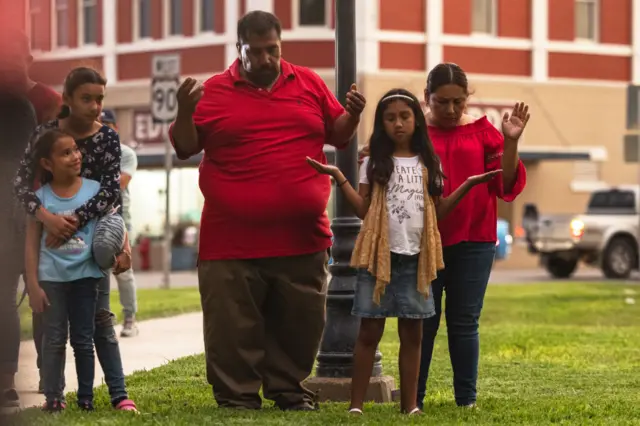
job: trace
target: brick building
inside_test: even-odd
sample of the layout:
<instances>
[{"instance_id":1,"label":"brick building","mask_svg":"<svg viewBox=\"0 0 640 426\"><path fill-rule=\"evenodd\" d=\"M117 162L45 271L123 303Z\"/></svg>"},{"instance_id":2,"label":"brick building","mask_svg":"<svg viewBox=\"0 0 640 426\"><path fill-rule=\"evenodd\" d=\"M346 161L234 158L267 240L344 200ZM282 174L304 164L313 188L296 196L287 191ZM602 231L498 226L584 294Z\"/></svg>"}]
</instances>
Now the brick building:
<instances>
[{"instance_id":1,"label":"brick building","mask_svg":"<svg viewBox=\"0 0 640 426\"><path fill-rule=\"evenodd\" d=\"M519 99L530 104L534 115L520 148L529 170L529 186L514 205L500 206L500 214L518 224L523 203L535 201L543 212L575 212L583 209L588 192L604 184L634 183L638 178L637 167L623 161L623 138L626 132L627 86L640 83L640 0L356 0L358 84L372 106L387 89L400 86L422 94L428 69L443 60L459 63L469 74L474 93L471 112L498 121L503 111ZM226 68L236 57L236 21L246 11L258 9L274 12L283 22L283 55L289 61L314 68L332 88L334 84L334 21L333 0L8 0L17 8L22 4L37 63L33 67L33 78L57 86L71 67L86 63L100 68L109 80L107 104L118 111L123 139L141 143L141 164L148 167L162 166L159 143L163 130L152 124L148 112L151 57L156 53L180 52L183 74L203 79ZM359 141L363 144L371 127L374 107L366 110ZM195 185L195 171L192 167L188 178L178 186Z\"/></svg>"}]
</instances>

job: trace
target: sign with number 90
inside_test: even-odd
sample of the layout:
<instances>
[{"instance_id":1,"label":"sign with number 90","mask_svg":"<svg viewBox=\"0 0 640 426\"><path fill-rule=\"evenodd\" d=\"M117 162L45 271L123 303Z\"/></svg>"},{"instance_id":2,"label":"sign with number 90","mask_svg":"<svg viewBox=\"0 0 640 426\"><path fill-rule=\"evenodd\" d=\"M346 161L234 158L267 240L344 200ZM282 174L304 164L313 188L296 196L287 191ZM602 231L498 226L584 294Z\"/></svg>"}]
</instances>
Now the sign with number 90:
<instances>
[{"instance_id":1,"label":"sign with number 90","mask_svg":"<svg viewBox=\"0 0 640 426\"><path fill-rule=\"evenodd\" d=\"M171 122L175 119L177 112L177 99L176 95L179 87L179 79L169 78L171 79L154 79L152 83L151 104L151 110L154 121L166 123Z\"/></svg>"}]
</instances>

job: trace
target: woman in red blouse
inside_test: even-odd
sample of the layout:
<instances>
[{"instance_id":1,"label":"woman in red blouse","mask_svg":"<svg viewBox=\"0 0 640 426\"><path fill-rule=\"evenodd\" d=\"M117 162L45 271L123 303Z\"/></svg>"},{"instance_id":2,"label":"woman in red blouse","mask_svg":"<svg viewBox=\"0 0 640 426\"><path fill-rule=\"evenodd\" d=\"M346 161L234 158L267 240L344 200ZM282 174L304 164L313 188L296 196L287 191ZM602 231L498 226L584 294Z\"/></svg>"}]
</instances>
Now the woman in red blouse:
<instances>
[{"instance_id":1,"label":"woman in red blouse","mask_svg":"<svg viewBox=\"0 0 640 426\"><path fill-rule=\"evenodd\" d=\"M497 235L497 197L511 203L524 188L526 180L526 171L518 156L518 141L529 119L528 106L523 103L516 104L512 112L504 114L501 133L485 117L477 118L465 114L469 92L466 74L457 64L444 63L436 66L428 75L425 99L429 109L427 116L430 136L442 163L445 178L445 188L443 196L447 196L470 176L501 168L503 174L486 184L476 186L439 225L444 251L445 268L432 284L436 307L436 316L424 320L421 363L418 390L418 406L422 408L431 358L442 311L442 295L446 293L444 309L448 333L449 350L454 376L454 389L457 406L475 407L477 394L476 387L478 373L479 345L478 325L484 298L494 258Z\"/></svg>"}]
</instances>

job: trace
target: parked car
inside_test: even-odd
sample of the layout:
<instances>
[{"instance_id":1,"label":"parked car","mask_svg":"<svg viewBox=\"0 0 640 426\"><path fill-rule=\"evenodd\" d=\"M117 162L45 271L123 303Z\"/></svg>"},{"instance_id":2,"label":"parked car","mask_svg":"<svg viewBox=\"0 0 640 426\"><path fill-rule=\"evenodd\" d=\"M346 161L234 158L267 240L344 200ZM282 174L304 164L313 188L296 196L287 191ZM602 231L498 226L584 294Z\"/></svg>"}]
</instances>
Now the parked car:
<instances>
[{"instance_id":1,"label":"parked car","mask_svg":"<svg viewBox=\"0 0 640 426\"><path fill-rule=\"evenodd\" d=\"M600 267L605 277L615 279L627 279L633 270L638 268L638 235L640 217L638 213L639 187L634 185L607 188L592 193L585 213L571 215L563 214L539 215L537 209L529 208L527 220L523 220L530 252L539 254L541 263L554 278L568 278L574 273L580 261L592 266Z\"/></svg>"},{"instance_id":2,"label":"parked car","mask_svg":"<svg viewBox=\"0 0 640 426\"><path fill-rule=\"evenodd\" d=\"M503 219L498 218L497 223L497 232L496 251L495 260L503 260L507 259L511 252L512 248L513 238L509 230L509 222Z\"/></svg>"}]
</instances>

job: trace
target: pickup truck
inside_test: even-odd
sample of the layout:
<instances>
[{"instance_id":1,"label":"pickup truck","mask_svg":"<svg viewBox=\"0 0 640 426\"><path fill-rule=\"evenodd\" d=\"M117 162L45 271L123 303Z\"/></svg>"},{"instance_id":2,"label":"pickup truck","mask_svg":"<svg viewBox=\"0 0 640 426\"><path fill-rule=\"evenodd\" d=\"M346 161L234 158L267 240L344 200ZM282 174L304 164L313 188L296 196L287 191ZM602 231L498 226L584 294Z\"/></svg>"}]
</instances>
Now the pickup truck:
<instances>
[{"instance_id":1,"label":"pickup truck","mask_svg":"<svg viewBox=\"0 0 640 426\"><path fill-rule=\"evenodd\" d=\"M580 261L601 269L605 277L613 279L626 279L639 266L638 249L639 223L639 186L617 186L595 191L591 195L586 212L578 215L545 214L539 215L534 205L526 205L523 221L529 252L539 254L541 263L554 278L569 278L575 271Z\"/></svg>"}]
</instances>

